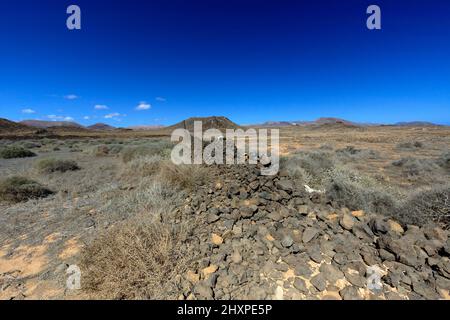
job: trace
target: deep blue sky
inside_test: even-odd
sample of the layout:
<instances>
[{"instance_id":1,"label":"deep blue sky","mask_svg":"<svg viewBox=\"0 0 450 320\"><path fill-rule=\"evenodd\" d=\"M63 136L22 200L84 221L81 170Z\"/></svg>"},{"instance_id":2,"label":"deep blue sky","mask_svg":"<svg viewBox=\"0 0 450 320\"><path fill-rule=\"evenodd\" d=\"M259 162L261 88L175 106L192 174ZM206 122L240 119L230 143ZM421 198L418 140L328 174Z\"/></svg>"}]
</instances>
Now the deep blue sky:
<instances>
[{"instance_id":1,"label":"deep blue sky","mask_svg":"<svg viewBox=\"0 0 450 320\"><path fill-rule=\"evenodd\" d=\"M82 0L25 0L5 1L0 2L0 116L15 120L31 118L45 119L70 117L83 124L102 122L123 126L141 124L170 124L191 116L224 115L239 123L254 123L270 120L309 120L323 116L334 116L362 122L388 122L421 120L450 124L450 0L371 1L361 0L330 1L320 0L231 0L185 1L163 0L142 1ZM80 5L82 12L82 31L69 31L66 27L66 7L71 4ZM377 3L382 9L382 31L369 31L366 27L366 7ZM151 105L151 109L140 111L135 109L141 101ZM108 110L95 110L94 105L106 105ZM105 115L117 113L121 115L106 119ZM36 113L22 113L29 108ZM77 99L67 99L69 95L75 95Z\"/></svg>"}]
</instances>

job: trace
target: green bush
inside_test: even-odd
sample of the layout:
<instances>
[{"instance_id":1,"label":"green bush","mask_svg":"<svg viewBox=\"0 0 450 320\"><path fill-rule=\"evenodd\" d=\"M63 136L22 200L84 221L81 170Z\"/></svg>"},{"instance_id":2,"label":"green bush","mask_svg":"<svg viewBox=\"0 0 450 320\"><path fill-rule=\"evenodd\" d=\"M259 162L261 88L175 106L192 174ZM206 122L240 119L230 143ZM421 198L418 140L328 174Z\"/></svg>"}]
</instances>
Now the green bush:
<instances>
[{"instance_id":1,"label":"green bush","mask_svg":"<svg viewBox=\"0 0 450 320\"><path fill-rule=\"evenodd\" d=\"M30 199L34 199L46 197L54 193L53 192L40 184L34 181L27 178L17 176L13 176L0 181L0 200L10 202L18 202L25 201Z\"/></svg>"},{"instance_id":2,"label":"green bush","mask_svg":"<svg viewBox=\"0 0 450 320\"><path fill-rule=\"evenodd\" d=\"M80 168L76 162L71 160L63 160L55 159L49 158L51 159L43 159L38 161L36 165L37 170L41 173L46 173L61 172L63 173L68 171L72 171L79 170Z\"/></svg>"},{"instance_id":3,"label":"green bush","mask_svg":"<svg viewBox=\"0 0 450 320\"><path fill-rule=\"evenodd\" d=\"M27 149L21 147L15 146L11 146L7 147L4 147L0 149L0 158L6 159L21 158L32 157L36 156L36 154Z\"/></svg>"}]
</instances>

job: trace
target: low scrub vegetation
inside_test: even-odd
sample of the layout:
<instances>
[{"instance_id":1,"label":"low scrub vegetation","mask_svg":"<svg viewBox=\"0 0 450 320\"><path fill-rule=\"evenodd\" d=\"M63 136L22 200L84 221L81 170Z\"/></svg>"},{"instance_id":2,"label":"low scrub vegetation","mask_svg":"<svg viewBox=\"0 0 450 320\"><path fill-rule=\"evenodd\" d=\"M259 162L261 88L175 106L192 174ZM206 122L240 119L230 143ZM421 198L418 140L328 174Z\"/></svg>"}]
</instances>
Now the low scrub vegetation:
<instances>
[{"instance_id":1,"label":"low scrub vegetation","mask_svg":"<svg viewBox=\"0 0 450 320\"><path fill-rule=\"evenodd\" d=\"M437 161L440 166L448 170L450 170L450 151L446 151L439 157Z\"/></svg>"},{"instance_id":2,"label":"low scrub vegetation","mask_svg":"<svg viewBox=\"0 0 450 320\"><path fill-rule=\"evenodd\" d=\"M341 206L346 207L352 210L364 210L367 212L377 213L389 215L395 212L398 205L398 201L393 192L376 181L366 176L361 176L354 172L346 170L334 170L330 175L326 188L326 194L329 199Z\"/></svg>"},{"instance_id":3,"label":"low scrub vegetation","mask_svg":"<svg viewBox=\"0 0 450 320\"><path fill-rule=\"evenodd\" d=\"M76 162L72 160L63 160L50 158L48 159L43 159L38 161L36 165L36 169L41 173L48 173L59 172L63 173L69 171L75 171L80 169L80 168Z\"/></svg>"},{"instance_id":4,"label":"low scrub vegetation","mask_svg":"<svg viewBox=\"0 0 450 320\"><path fill-rule=\"evenodd\" d=\"M149 142L144 145L136 146L129 147L124 149L122 153L122 159L125 164L133 160L141 157L157 155L167 158L170 154L171 149L173 145L169 140L156 140Z\"/></svg>"},{"instance_id":5,"label":"low scrub vegetation","mask_svg":"<svg viewBox=\"0 0 450 320\"><path fill-rule=\"evenodd\" d=\"M433 175L439 167L436 161L432 159L423 159L408 157L391 162L393 166L401 168L404 176L408 178L416 178L420 177L427 178L432 177Z\"/></svg>"},{"instance_id":6,"label":"low scrub vegetation","mask_svg":"<svg viewBox=\"0 0 450 320\"><path fill-rule=\"evenodd\" d=\"M348 146L344 148L336 150L336 154L339 158L345 160L343 161L358 159L362 160L363 159L375 159L379 158L379 154L377 151L368 149L360 149L356 148L353 146Z\"/></svg>"},{"instance_id":7,"label":"low scrub vegetation","mask_svg":"<svg viewBox=\"0 0 450 320\"><path fill-rule=\"evenodd\" d=\"M6 159L21 158L32 157L36 156L36 154L29 150L22 147L16 146L7 146L9 147L4 147L0 149L0 158Z\"/></svg>"},{"instance_id":8,"label":"low scrub vegetation","mask_svg":"<svg viewBox=\"0 0 450 320\"><path fill-rule=\"evenodd\" d=\"M421 226L425 225L431 222L436 222L450 228L450 184L434 186L428 190L414 192L402 205L396 213L397 217L406 224L415 224Z\"/></svg>"},{"instance_id":9,"label":"low scrub vegetation","mask_svg":"<svg viewBox=\"0 0 450 320\"><path fill-rule=\"evenodd\" d=\"M334 154L330 152L319 150L321 151L298 152L289 157L283 158L281 164L282 168L286 169L289 175L294 178L299 180L303 183L315 188L319 189L323 187L324 182L328 176L330 171L334 169L336 165L336 160Z\"/></svg>"},{"instance_id":10,"label":"low scrub vegetation","mask_svg":"<svg viewBox=\"0 0 450 320\"><path fill-rule=\"evenodd\" d=\"M409 150L420 149L424 147L424 145L422 142L418 141L408 141L406 142L402 142L397 144L396 147L398 149Z\"/></svg>"},{"instance_id":11,"label":"low scrub vegetation","mask_svg":"<svg viewBox=\"0 0 450 320\"><path fill-rule=\"evenodd\" d=\"M362 174L348 166L346 159L360 153L357 149L346 147L348 148L338 150L334 153L322 150L296 153L291 156L282 159L282 166L290 176L316 189L325 190L326 198L339 206L348 208L352 210L364 210L368 212L381 214L393 217L404 224L424 225L431 222L436 222L448 227L450 222L450 185L436 184L424 191L404 190L403 192L396 188L381 182L374 177ZM443 168L448 168L450 159L450 152L445 152L437 159L420 159L409 157L394 161L391 166L401 169L404 176L409 180L413 179L435 183L442 180L440 176Z\"/></svg>"},{"instance_id":12,"label":"low scrub vegetation","mask_svg":"<svg viewBox=\"0 0 450 320\"><path fill-rule=\"evenodd\" d=\"M148 177L154 175L159 172L160 167L162 162L165 161L163 157L159 155L153 155L147 156L137 158L132 160L124 165L121 174L123 178L131 180L134 178L136 179L140 179L144 177Z\"/></svg>"},{"instance_id":13,"label":"low scrub vegetation","mask_svg":"<svg viewBox=\"0 0 450 320\"><path fill-rule=\"evenodd\" d=\"M119 155L125 147L121 144L107 144L109 145L103 144L105 145L99 145L92 147L91 151L92 155L99 157L111 155Z\"/></svg>"},{"instance_id":14,"label":"low scrub vegetation","mask_svg":"<svg viewBox=\"0 0 450 320\"><path fill-rule=\"evenodd\" d=\"M0 181L0 200L8 202L20 202L25 201L30 199L34 199L46 197L52 194L53 192L47 188L43 186L37 182L24 177L14 176Z\"/></svg>"}]
</instances>

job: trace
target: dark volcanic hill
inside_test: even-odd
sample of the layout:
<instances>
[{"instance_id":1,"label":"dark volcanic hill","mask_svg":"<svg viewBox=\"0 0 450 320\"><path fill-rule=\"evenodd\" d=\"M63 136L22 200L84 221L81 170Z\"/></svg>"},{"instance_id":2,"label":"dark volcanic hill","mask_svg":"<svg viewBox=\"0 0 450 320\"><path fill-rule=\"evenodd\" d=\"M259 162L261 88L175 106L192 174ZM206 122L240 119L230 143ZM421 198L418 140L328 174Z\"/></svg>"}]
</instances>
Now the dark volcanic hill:
<instances>
[{"instance_id":1,"label":"dark volcanic hill","mask_svg":"<svg viewBox=\"0 0 450 320\"><path fill-rule=\"evenodd\" d=\"M32 129L28 126L20 123L15 122L2 118L0 118L0 131L4 132L5 131L27 130Z\"/></svg>"},{"instance_id":2,"label":"dark volcanic hill","mask_svg":"<svg viewBox=\"0 0 450 320\"><path fill-rule=\"evenodd\" d=\"M210 117L193 117L182 121L174 125L167 127L168 130L172 130L180 128L190 130L188 131L193 131L194 127L194 121L201 121L203 125L202 130L207 130L212 128L221 130L222 131L226 129L236 129L241 127L227 118L222 116L212 116Z\"/></svg>"},{"instance_id":3,"label":"dark volcanic hill","mask_svg":"<svg viewBox=\"0 0 450 320\"><path fill-rule=\"evenodd\" d=\"M89 126L86 128L93 130L101 130L99 131L113 130L116 128L107 124L101 123L96 123L96 124Z\"/></svg>"},{"instance_id":4,"label":"dark volcanic hill","mask_svg":"<svg viewBox=\"0 0 450 320\"><path fill-rule=\"evenodd\" d=\"M20 124L38 128L42 128L61 127L82 128L83 128L83 126L75 122L65 121L53 121L33 120L25 120L20 122Z\"/></svg>"}]
</instances>

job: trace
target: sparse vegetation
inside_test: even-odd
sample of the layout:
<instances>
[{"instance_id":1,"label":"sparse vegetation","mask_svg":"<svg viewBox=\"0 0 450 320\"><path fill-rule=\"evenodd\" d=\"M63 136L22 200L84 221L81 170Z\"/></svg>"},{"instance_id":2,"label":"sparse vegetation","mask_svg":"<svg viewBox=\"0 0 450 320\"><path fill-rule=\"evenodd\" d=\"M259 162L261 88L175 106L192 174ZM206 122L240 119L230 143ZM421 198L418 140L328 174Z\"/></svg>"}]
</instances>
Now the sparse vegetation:
<instances>
[{"instance_id":1,"label":"sparse vegetation","mask_svg":"<svg viewBox=\"0 0 450 320\"><path fill-rule=\"evenodd\" d=\"M450 184L445 185L437 185L428 190L414 192L402 205L396 213L396 217L406 224L413 224L421 226L434 222L441 224L446 227L450 227Z\"/></svg>"},{"instance_id":2,"label":"sparse vegetation","mask_svg":"<svg viewBox=\"0 0 450 320\"><path fill-rule=\"evenodd\" d=\"M0 200L8 202L18 202L25 201L30 199L34 199L46 197L52 194L53 192L47 188L43 186L37 182L24 177L14 176L0 181Z\"/></svg>"},{"instance_id":3,"label":"sparse vegetation","mask_svg":"<svg viewBox=\"0 0 450 320\"><path fill-rule=\"evenodd\" d=\"M111 299L177 299L178 292L176 285L178 276L184 272L188 266L185 241L186 235L185 225L179 225L165 224L152 221L146 222L141 219L134 220L121 223L111 228L91 243L84 251L81 261L83 276L83 289L96 297Z\"/></svg>"},{"instance_id":4,"label":"sparse vegetation","mask_svg":"<svg viewBox=\"0 0 450 320\"><path fill-rule=\"evenodd\" d=\"M439 157L437 161L440 166L448 170L450 170L450 151L446 151Z\"/></svg>"},{"instance_id":5,"label":"sparse vegetation","mask_svg":"<svg viewBox=\"0 0 450 320\"><path fill-rule=\"evenodd\" d=\"M200 165L175 165L170 162L165 162L161 164L160 172L160 176L159 176L162 181L166 181L172 185L187 190L191 190L198 186L205 185L209 181L210 177L210 169L204 166Z\"/></svg>"},{"instance_id":6,"label":"sparse vegetation","mask_svg":"<svg viewBox=\"0 0 450 320\"><path fill-rule=\"evenodd\" d=\"M402 142L397 144L396 147L398 149L410 150L419 149L424 147L424 145L422 142L418 141L409 141L407 142Z\"/></svg>"},{"instance_id":7,"label":"sparse vegetation","mask_svg":"<svg viewBox=\"0 0 450 320\"><path fill-rule=\"evenodd\" d=\"M122 177L127 178L132 177L138 179L151 176L159 172L159 167L160 169L161 163L166 160L162 156L158 155L152 155L150 156L145 156L134 159L124 165L122 172Z\"/></svg>"},{"instance_id":8,"label":"sparse vegetation","mask_svg":"<svg viewBox=\"0 0 450 320\"><path fill-rule=\"evenodd\" d=\"M392 162L393 166L401 168L403 175L409 178L414 178L420 176L424 176L428 177L434 173L439 167L435 161L431 159L422 159L407 157Z\"/></svg>"},{"instance_id":9,"label":"sparse vegetation","mask_svg":"<svg viewBox=\"0 0 450 320\"><path fill-rule=\"evenodd\" d=\"M335 170L331 175L326 188L326 194L329 199L341 206L346 207L352 210L364 210L367 212L377 213L387 215L394 213L398 205L398 201L395 197L395 193L388 189L374 180L366 176L360 176L354 172L342 170Z\"/></svg>"},{"instance_id":10,"label":"sparse vegetation","mask_svg":"<svg viewBox=\"0 0 450 320\"><path fill-rule=\"evenodd\" d=\"M72 171L79 170L80 168L76 162L72 160L64 160L49 158L47 159L42 159L38 161L36 165L36 169L41 173L48 173L59 172L63 173L68 171Z\"/></svg>"},{"instance_id":11,"label":"sparse vegetation","mask_svg":"<svg viewBox=\"0 0 450 320\"><path fill-rule=\"evenodd\" d=\"M295 178L312 187L317 188L322 188L325 180L328 176L329 172L335 168L336 164L336 160L332 152L324 151L312 151L308 152L298 152L282 160L282 167L286 169L291 177Z\"/></svg>"},{"instance_id":12,"label":"sparse vegetation","mask_svg":"<svg viewBox=\"0 0 450 320\"><path fill-rule=\"evenodd\" d=\"M82 267L82 297L124 299L186 298L247 298L248 292L261 295L252 276L246 284L238 283L229 286L230 292L223 292L225 282L250 270L259 274L257 258L264 245L252 233L268 227L276 242L283 240L281 232L295 230L295 223L304 223L330 236L330 241L339 241L335 226L339 226L344 212L340 207L366 211L366 215L357 219L357 227L380 217L372 213L395 219L405 230L407 223L422 226L433 223L449 228L449 186L441 184L449 181L450 153L446 150L450 137L445 128L415 130L369 127L363 131L342 129L311 130L298 126L294 128L281 128L281 152L291 152L301 147L302 151L282 157L280 178L259 176L254 167L192 165L176 166L168 159L172 145L169 140L149 137L152 131L140 136L115 132L112 138L106 133L98 133L99 139L72 138L56 139L53 133L46 138L32 137L28 140L0 139L0 149L7 147L38 148L39 155L46 153L47 159L0 160L0 176L37 177L32 180L18 177L7 182L1 180L0 197L0 244L6 240L18 245L24 244L23 234L31 235L26 242L39 244L51 234L64 234L64 240L78 239L74 246L83 246L82 255L76 254L69 261ZM44 254L49 257L44 270L56 270L61 261L58 256L68 245L67 241L55 241ZM362 254L368 244L351 228L343 234L355 240L348 243L351 249ZM303 205L317 214L317 219L307 216L281 218L277 213L287 214ZM57 195L41 201L25 201L51 195L51 190L58 191ZM238 269L232 259L248 263L248 268ZM306 193L303 184L326 193ZM82 163L83 170L68 172L68 168ZM63 275L55 272L46 276L52 281ZM291 257L290 249L281 245L278 249ZM309 250L318 241L312 240L304 247ZM286 191L281 192L280 181L285 180ZM217 280L209 295L209 281ZM247 203L256 212L245 212ZM207 278L212 267L219 268ZM61 293L57 298L65 298L67 293ZM240 257L229 248L239 250ZM60 163L74 159L76 163ZM219 246L212 241L224 241ZM82 149L83 153L69 154ZM368 243L376 251L375 243ZM40 272L32 280L45 274ZM404 146L398 143L412 141ZM393 160L403 158L394 165ZM436 256L442 256L442 248ZM230 228L233 219L238 219Z\"/></svg>"},{"instance_id":13,"label":"sparse vegetation","mask_svg":"<svg viewBox=\"0 0 450 320\"><path fill-rule=\"evenodd\" d=\"M344 148L336 150L336 153L339 158L347 160L350 159L375 159L379 157L379 153L376 151L368 149L358 149L353 146L348 146Z\"/></svg>"},{"instance_id":14,"label":"sparse vegetation","mask_svg":"<svg viewBox=\"0 0 450 320\"><path fill-rule=\"evenodd\" d=\"M21 158L32 157L36 156L36 154L25 148L16 146L7 146L9 147L4 147L0 149L0 158L6 159Z\"/></svg>"},{"instance_id":15,"label":"sparse vegetation","mask_svg":"<svg viewBox=\"0 0 450 320\"><path fill-rule=\"evenodd\" d=\"M124 149L122 153L122 159L124 163L128 163L134 159L141 157L156 155L167 157L169 156L172 145L170 141L166 140L155 140L150 142L149 142L144 145L129 147Z\"/></svg>"}]
</instances>

